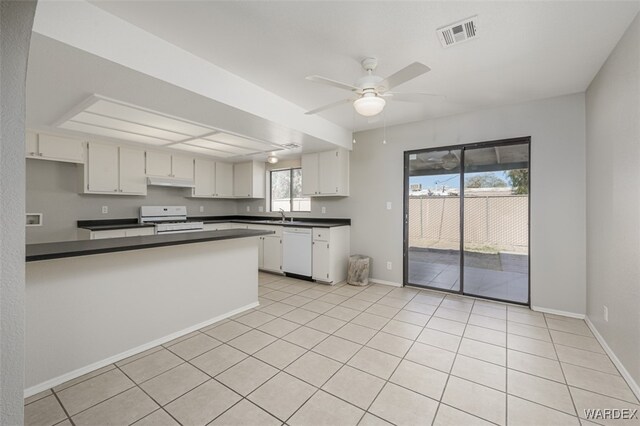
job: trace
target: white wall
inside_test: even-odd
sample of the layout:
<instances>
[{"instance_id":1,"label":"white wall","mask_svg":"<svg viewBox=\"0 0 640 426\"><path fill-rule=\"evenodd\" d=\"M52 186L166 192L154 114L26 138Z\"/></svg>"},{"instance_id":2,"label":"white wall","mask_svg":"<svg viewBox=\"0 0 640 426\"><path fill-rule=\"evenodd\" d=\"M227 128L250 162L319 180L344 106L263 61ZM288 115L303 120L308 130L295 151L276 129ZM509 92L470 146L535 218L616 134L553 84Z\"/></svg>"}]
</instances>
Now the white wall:
<instances>
[{"instance_id":1,"label":"white wall","mask_svg":"<svg viewBox=\"0 0 640 426\"><path fill-rule=\"evenodd\" d=\"M17 425L23 423L24 346L24 258L25 254L24 219L25 196L24 191L25 87L27 60L31 31L36 3L29 1L20 2L2 1L0 5L0 198L0 405L0 425Z\"/></svg>"},{"instance_id":2,"label":"white wall","mask_svg":"<svg viewBox=\"0 0 640 426\"><path fill-rule=\"evenodd\" d=\"M586 92L587 146L587 313L590 320L636 382L636 393L640 390L637 385L640 381L640 160L640 15L638 15L594 79ZM605 323L603 315L603 305L609 308L609 321Z\"/></svg>"}]
</instances>

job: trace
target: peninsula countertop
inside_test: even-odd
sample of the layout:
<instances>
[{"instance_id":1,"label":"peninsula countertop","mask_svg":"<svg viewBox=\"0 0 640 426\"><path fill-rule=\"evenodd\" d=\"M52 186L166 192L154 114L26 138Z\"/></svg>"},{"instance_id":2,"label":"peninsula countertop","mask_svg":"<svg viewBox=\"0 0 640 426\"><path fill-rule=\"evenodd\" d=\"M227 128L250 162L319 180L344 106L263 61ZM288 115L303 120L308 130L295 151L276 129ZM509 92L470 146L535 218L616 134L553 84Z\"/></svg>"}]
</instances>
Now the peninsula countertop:
<instances>
[{"instance_id":1,"label":"peninsula countertop","mask_svg":"<svg viewBox=\"0 0 640 426\"><path fill-rule=\"evenodd\" d=\"M274 231L245 229L231 229L227 230L208 231L141 236L114 238L93 240L83 240L30 244L26 245L26 262L90 255L105 253L145 249L149 248L188 244L212 241L262 236L272 234Z\"/></svg>"}]
</instances>

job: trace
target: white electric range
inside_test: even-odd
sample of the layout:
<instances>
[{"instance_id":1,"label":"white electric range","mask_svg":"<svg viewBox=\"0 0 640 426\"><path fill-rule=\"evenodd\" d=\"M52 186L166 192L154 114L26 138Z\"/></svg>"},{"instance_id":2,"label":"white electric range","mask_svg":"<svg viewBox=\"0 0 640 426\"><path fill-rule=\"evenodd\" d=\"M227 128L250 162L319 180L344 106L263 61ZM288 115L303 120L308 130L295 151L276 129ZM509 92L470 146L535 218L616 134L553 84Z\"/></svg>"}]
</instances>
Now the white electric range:
<instances>
[{"instance_id":1,"label":"white electric range","mask_svg":"<svg viewBox=\"0 0 640 426\"><path fill-rule=\"evenodd\" d=\"M156 234L180 233L201 231L205 228L203 222L199 221L189 221L187 218L187 210L186 206L140 206L139 223L151 223L155 225L155 230Z\"/></svg>"}]
</instances>

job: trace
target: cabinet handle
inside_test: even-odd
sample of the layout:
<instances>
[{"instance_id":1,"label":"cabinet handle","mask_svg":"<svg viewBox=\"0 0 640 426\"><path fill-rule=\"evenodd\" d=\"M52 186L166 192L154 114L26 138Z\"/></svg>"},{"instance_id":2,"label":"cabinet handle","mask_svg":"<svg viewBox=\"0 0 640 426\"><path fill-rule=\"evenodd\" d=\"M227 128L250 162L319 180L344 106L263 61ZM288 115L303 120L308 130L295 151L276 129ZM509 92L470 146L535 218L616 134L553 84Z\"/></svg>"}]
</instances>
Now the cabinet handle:
<instances>
[{"instance_id":1,"label":"cabinet handle","mask_svg":"<svg viewBox=\"0 0 640 426\"><path fill-rule=\"evenodd\" d=\"M39 154L37 155L42 157L44 155L41 153L37 153Z\"/></svg>"},{"instance_id":2,"label":"cabinet handle","mask_svg":"<svg viewBox=\"0 0 640 426\"><path fill-rule=\"evenodd\" d=\"M35 152L30 152L29 155L31 156L35 156Z\"/></svg>"}]
</instances>

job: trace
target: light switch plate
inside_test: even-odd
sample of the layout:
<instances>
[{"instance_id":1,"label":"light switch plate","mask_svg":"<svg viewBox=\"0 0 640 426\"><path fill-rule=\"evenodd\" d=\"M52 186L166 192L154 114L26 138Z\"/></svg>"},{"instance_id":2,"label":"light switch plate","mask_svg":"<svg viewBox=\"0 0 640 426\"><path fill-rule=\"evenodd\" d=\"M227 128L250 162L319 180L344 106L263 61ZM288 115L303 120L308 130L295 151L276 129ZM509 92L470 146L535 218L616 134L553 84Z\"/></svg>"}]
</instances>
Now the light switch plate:
<instances>
[{"instance_id":1,"label":"light switch plate","mask_svg":"<svg viewBox=\"0 0 640 426\"><path fill-rule=\"evenodd\" d=\"M108 206L102 206L102 214L107 214L108 212Z\"/></svg>"},{"instance_id":2,"label":"light switch plate","mask_svg":"<svg viewBox=\"0 0 640 426\"><path fill-rule=\"evenodd\" d=\"M392 208L392 204L389 200L387 203L386 201L386 208L387 210L391 210Z\"/></svg>"},{"instance_id":3,"label":"light switch plate","mask_svg":"<svg viewBox=\"0 0 640 426\"><path fill-rule=\"evenodd\" d=\"M264 210L264 206L259 206L258 210L259 212L263 212Z\"/></svg>"},{"instance_id":4,"label":"light switch plate","mask_svg":"<svg viewBox=\"0 0 640 426\"><path fill-rule=\"evenodd\" d=\"M322 214L326 214L326 207L324 206L322 206L321 210Z\"/></svg>"},{"instance_id":5,"label":"light switch plate","mask_svg":"<svg viewBox=\"0 0 640 426\"><path fill-rule=\"evenodd\" d=\"M251 207L250 206L246 206L246 211L249 212L251 211Z\"/></svg>"},{"instance_id":6,"label":"light switch plate","mask_svg":"<svg viewBox=\"0 0 640 426\"><path fill-rule=\"evenodd\" d=\"M199 209L199 210L201 213L204 212L204 206L200 206Z\"/></svg>"}]
</instances>

